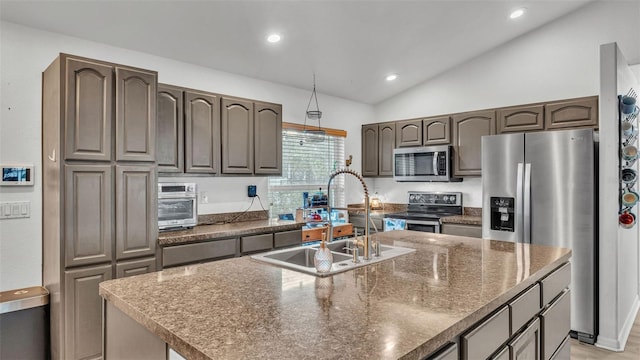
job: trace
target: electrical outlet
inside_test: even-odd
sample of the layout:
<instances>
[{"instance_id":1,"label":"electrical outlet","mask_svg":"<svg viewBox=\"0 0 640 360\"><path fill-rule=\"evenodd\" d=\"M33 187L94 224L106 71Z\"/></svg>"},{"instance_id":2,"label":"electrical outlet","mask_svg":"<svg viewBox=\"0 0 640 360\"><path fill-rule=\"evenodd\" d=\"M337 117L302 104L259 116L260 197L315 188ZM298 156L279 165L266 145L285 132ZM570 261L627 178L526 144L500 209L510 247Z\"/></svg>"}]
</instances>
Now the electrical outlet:
<instances>
[{"instance_id":1,"label":"electrical outlet","mask_svg":"<svg viewBox=\"0 0 640 360\"><path fill-rule=\"evenodd\" d=\"M208 204L208 193L205 191L201 191L200 194L200 203L203 204Z\"/></svg>"},{"instance_id":2,"label":"electrical outlet","mask_svg":"<svg viewBox=\"0 0 640 360\"><path fill-rule=\"evenodd\" d=\"M249 185L248 188L248 197L256 197L257 195L257 186L255 185Z\"/></svg>"}]
</instances>

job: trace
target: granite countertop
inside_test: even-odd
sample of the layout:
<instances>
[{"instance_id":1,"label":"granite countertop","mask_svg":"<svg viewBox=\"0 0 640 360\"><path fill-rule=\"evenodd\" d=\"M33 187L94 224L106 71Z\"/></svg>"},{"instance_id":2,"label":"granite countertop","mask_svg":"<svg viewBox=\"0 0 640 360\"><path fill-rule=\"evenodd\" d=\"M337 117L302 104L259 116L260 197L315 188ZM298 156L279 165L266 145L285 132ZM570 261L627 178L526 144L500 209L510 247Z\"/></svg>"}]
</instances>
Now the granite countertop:
<instances>
[{"instance_id":1,"label":"granite countertop","mask_svg":"<svg viewBox=\"0 0 640 360\"><path fill-rule=\"evenodd\" d=\"M410 231L392 231L378 234L380 243L415 248L417 252L328 277L321 278L266 264L244 257L169 269L159 272L107 281L100 284L100 295L189 359L219 359L254 358L281 359L352 359L359 358L404 359L419 359L432 352L569 259L571 252L567 249Z\"/></svg>"},{"instance_id":2,"label":"granite countertop","mask_svg":"<svg viewBox=\"0 0 640 360\"><path fill-rule=\"evenodd\" d=\"M158 244L161 246L166 246L226 238L231 237L255 234L272 231L276 232L301 229L304 224L291 220L287 220L265 219L267 220L258 220L237 222L233 223L216 225L198 225L191 229L174 231L160 232L158 238Z\"/></svg>"}]
</instances>

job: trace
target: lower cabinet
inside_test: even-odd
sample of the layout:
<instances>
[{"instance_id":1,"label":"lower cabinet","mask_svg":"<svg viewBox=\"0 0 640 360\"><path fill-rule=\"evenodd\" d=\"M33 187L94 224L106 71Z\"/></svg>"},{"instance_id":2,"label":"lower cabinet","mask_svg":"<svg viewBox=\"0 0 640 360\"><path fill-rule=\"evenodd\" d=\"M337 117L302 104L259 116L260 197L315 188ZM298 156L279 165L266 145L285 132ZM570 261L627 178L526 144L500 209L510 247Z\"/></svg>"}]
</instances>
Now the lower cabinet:
<instances>
[{"instance_id":1,"label":"lower cabinet","mask_svg":"<svg viewBox=\"0 0 640 360\"><path fill-rule=\"evenodd\" d=\"M510 314L508 306L504 306L500 310L490 317L482 322L469 332L461 337L463 359L486 359L499 348L503 344L509 339L510 331L509 320L510 322Z\"/></svg>"},{"instance_id":2,"label":"lower cabinet","mask_svg":"<svg viewBox=\"0 0 640 360\"><path fill-rule=\"evenodd\" d=\"M482 227L477 225L458 224L448 223L443 223L441 226L441 233L445 234L470 237L482 238Z\"/></svg>"},{"instance_id":3,"label":"lower cabinet","mask_svg":"<svg viewBox=\"0 0 640 360\"><path fill-rule=\"evenodd\" d=\"M263 251L267 251L273 249L273 236L272 232L267 234L263 234L243 237L241 237L240 242L240 249L242 254Z\"/></svg>"},{"instance_id":4,"label":"lower cabinet","mask_svg":"<svg viewBox=\"0 0 640 360\"><path fill-rule=\"evenodd\" d=\"M119 278L143 274L156 271L156 257L151 257L147 258L133 260L123 261L116 263L116 278Z\"/></svg>"},{"instance_id":5,"label":"lower cabinet","mask_svg":"<svg viewBox=\"0 0 640 360\"><path fill-rule=\"evenodd\" d=\"M550 360L556 351L562 344L570 330L570 292L568 289L540 314L542 326L543 345L542 346L542 359L546 360Z\"/></svg>"},{"instance_id":6,"label":"lower cabinet","mask_svg":"<svg viewBox=\"0 0 640 360\"><path fill-rule=\"evenodd\" d=\"M165 247L162 250L162 264L163 268L199 262L211 261L220 258L236 256L238 238L215 240L200 243L180 245Z\"/></svg>"},{"instance_id":7,"label":"lower cabinet","mask_svg":"<svg viewBox=\"0 0 640 360\"><path fill-rule=\"evenodd\" d=\"M292 246L297 246L301 245L302 230L292 230L290 231L279 232L274 234L274 241L273 248L280 248Z\"/></svg>"},{"instance_id":8,"label":"lower cabinet","mask_svg":"<svg viewBox=\"0 0 640 360\"><path fill-rule=\"evenodd\" d=\"M98 294L99 283L112 278L112 265L103 265L79 268L65 271L64 308L64 316L65 348L64 359L97 359L102 358L102 322L103 318L102 307L102 299Z\"/></svg>"},{"instance_id":9,"label":"lower cabinet","mask_svg":"<svg viewBox=\"0 0 640 360\"><path fill-rule=\"evenodd\" d=\"M540 332L540 322L537 317L532 323L528 325L525 329L510 342L509 345L511 360L529 360L540 359L540 343L541 339Z\"/></svg>"}]
</instances>

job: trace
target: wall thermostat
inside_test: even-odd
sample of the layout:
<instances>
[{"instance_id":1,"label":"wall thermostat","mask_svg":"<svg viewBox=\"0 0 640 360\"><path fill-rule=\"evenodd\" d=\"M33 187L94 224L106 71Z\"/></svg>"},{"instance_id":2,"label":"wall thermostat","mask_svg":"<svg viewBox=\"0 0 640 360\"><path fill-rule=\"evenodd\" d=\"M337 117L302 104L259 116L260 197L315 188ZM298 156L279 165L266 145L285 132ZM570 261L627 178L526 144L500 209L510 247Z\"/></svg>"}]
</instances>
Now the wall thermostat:
<instances>
[{"instance_id":1,"label":"wall thermostat","mask_svg":"<svg viewBox=\"0 0 640 360\"><path fill-rule=\"evenodd\" d=\"M4 165L0 165L1 173L1 178L0 185L5 186L34 186L34 165L6 165L2 164Z\"/></svg>"}]
</instances>

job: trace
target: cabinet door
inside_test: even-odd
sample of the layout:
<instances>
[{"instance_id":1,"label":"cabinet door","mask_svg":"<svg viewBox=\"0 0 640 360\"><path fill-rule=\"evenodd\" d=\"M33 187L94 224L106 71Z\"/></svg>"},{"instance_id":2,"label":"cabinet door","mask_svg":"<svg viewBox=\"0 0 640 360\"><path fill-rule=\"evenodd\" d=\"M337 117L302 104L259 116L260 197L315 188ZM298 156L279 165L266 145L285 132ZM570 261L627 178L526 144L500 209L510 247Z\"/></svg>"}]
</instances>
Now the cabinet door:
<instances>
[{"instance_id":1,"label":"cabinet door","mask_svg":"<svg viewBox=\"0 0 640 360\"><path fill-rule=\"evenodd\" d=\"M544 129L544 105L528 105L526 106L522 106L497 109L497 133L499 134L503 133L542 130Z\"/></svg>"},{"instance_id":2,"label":"cabinet door","mask_svg":"<svg viewBox=\"0 0 640 360\"><path fill-rule=\"evenodd\" d=\"M156 246L158 221L157 223L156 176L155 166L116 166L116 259L125 259L134 257L149 256L155 254Z\"/></svg>"},{"instance_id":3,"label":"cabinet door","mask_svg":"<svg viewBox=\"0 0 640 360\"><path fill-rule=\"evenodd\" d=\"M138 69L116 67L116 160L135 161L155 161L156 117L157 82L157 73Z\"/></svg>"},{"instance_id":4,"label":"cabinet door","mask_svg":"<svg viewBox=\"0 0 640 360\"><path fill-rule=\"evenodd\" d=\"M436 117L428 118L423 120L423 145L427 146L434 145L446 145L451 144L451 135L450 125L451 121L449 116L442 116L440 117Z\"/></svg>"},{"instance_id":5,"label":"cabinet door","mask_svg":"<svg viewBox=\"0 0 640 360\"><path fill-rule=\"evenodd\" d=\"M113 226L112 211L112 189L113 185L112 174L112 167L108 165L65 165L65 202L64 206L65 262L65 267L93 264L112 260L112 230Z\"/></svg>"},{"instance_id":6,"label":"cabinet door","mask_svg":"<svg viewBox=\"0 0 640 360\"><path fill-rule=\"evenodd\" d=\"M294 230L290 231L280 232L274 234L274 248L278 248L290 246L297 246L301 244L302 234L302 230Z\"/></svg>"},{"instance_id":7,"label":"cabinet door","mask_svg":"<svg viewBox=\"0 0 640 360\"><path fill-rule=\"evenodd\" d=\"M65 319L64 323L65 339L65 350L64 359L97 359L102 357L102 325L103 321L102 300L98 293L99 283L112 278L112 265L104 265L103 266L91 267L65 271L64 300L64 307Z\"/></svg>"},{"instance_id":8,"label":"cabinet door","mask_svg":"<svg viewBox=\"0 0 640 360\"><path fill-rule=\"evenodd\" d=\"M480 111L454 115L452 117L453 124L454 147L454 176L477 176L481 175L481 137L487 135L491 135L495 134L495 111Z\"/></svg>"},{"instance_id":9,"label":"cabinet door","mask_svg":"<svg viewBox=\"0 0 640 360\"><path fill-rule=\"evenodd\" d=\"M541 350L540 343L541 339L540 328L540 322L537 317L524 331L513 339L509 344L511 360L541 360Z\"/></svg>"},{"instance_id":10,"label":"cabinet door","mask_svg":"<svg viewBox=\"0 0 640 360\"><path fill-rule=\"evenodd\" d=\"M362 128L362 176L378 176L378 124L373 124L371 125L363 125Z\"/></svg>"},{"instance_id":11,"label":"cabinet door","mask_svg":"<svg viewBox=\"0 0 640 360\"><path fill-rule=\"evenodd\" d=\"M392 123L379 124L379 140L378 144L379 148L379 152L378 159L379 157L378 174L380 176L392 176L394 163L393 155L393 151L395 147L395 124Z\"/></svg>"},{"instance_id":12,"label":"cabinet door","mask_svg":"<svg viewBox=\"0 0 640 360\"><path fill-rule=\"evenodd\" d=\"M598 96L591 96L593 97L579 98L545 104L545 125L546 129L556 129L578 127L598 127Z\"/></svg>"},{"instance_id":13,"label":"cabinet door","mask_svg":"<svg viewBox=\"0 0 640 360\"><path fill-rule=\"evenodd\" d=\"M282 105L256 102L254 104L254 146L254 159L255 163L254 174L268 174L270 175L282 173Z\"/></svg>"},{"instance_id":14,"label":"cabinet door","mask_svg":"<svg viewBox=\"0 0 640 360\"><path fill-rule=\"evenodd\" d=\"M260 251L267 251L273 249L273 236L272 232L267 234L256 235L250 236L245 236L240 238L240 243L241 253L243 254Z\"/></svg>"},{"instance_id":15,"label":"cabinet door","mask_svg":"<svg viewBox=\"0 0 640 360\"><path fill-rule=\"evenodd\" d=\"M398 121L395 125L396 127L396 144L395 142L396 147L402 147L421 146L423 142L422 138L423 134L422 127L422 119L415 119L411 120Z\"/></svg>"},{"instance_id":16,"label":"cabinet door","mask_svg":"<svg viewBox=\"0 0 640 360\"><path fill-rule=\"evenodd\" d=\"M253 138L253 121L254 123L253 105L252 101L229 98L222 98L222 116L221 120L222 146L222 172L228 174L253 174L254 145Z\"/></svg>"},{"instance_id":17,"label":"cabinet door","mask_svg":"<svg viewBox=\"0 0 640 360\"><path fill-rule=\"evenodd\" d=\"M116 278L120 278L137 275L144 274L156 271L156 257L140 259L118 262L116 265Z\"/></svg>"},{"instance_id":18,"label":"cabinet door","mask_svg":"<svg viewBox=\"0 0 640 360\"><path fill-rule=\"evenodd\" d=\"M185 140L186 144L185 151L185 162L186 160L185 172L190 173L217 173L219 168L220 146L220 111L219 98L217 95L188 91L184 93L185 103Z\"/></svg>"},{"instance_id":19,"label":"cabinet door","mask_svg":"<svg viewBox=\"0 0 640 360\"><path fill-rule=\"evenodd\" d=\"M65 57L66 100L65 125L65 159L111 161L113 89L113 68L107 65Z\"/></svg>"},{"instance_id":20,"label":"cabinet door","mask_svg":"<svg viewBox=\"0 0 640 360\"><path fill-rule=\"evenodd\" d=\"M156 159L158 167L158 171L162 173L183 172L184 166L183 140L184 136L183 97L183 89L162 84L158 84L157 111L157 122Z\"/></svg>"}]
</instances>

